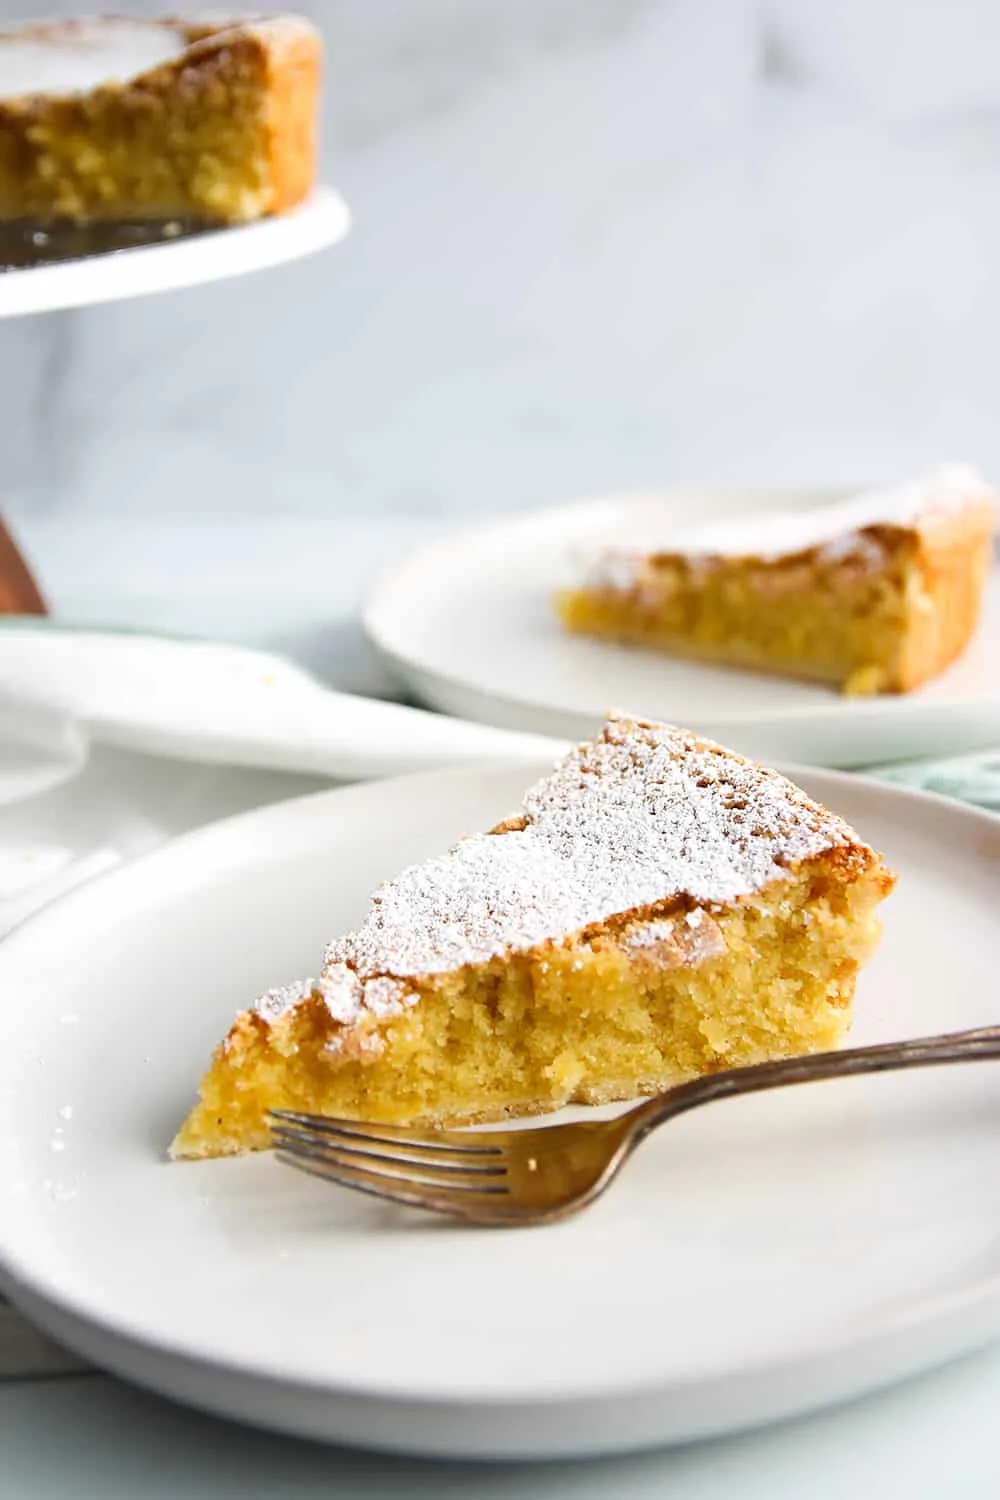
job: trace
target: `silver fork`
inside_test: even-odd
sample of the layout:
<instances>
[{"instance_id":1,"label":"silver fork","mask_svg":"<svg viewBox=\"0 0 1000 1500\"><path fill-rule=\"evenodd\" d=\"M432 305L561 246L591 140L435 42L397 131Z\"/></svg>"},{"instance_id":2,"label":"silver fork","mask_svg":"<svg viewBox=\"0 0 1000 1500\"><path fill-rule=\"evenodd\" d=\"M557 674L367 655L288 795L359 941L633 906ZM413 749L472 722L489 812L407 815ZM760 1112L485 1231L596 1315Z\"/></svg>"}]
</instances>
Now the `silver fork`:
<instances>
[{"instance_id":1,"label":"silver fork","mask_svg":"<svg viewBox=\"0 0 1000 1500\"><path fill-rule=\"evenodd\" d=\"M714 1100L815 1081L949 1063L1000 1058L999 1026L914 1040L787 1059L715 1073L672 1088L611 1119L543 1126L520 1130L450 1131L401 1127L330 1118L288 1110L270 1111L272 1139L282 1161L326 1180L383 1198L486 1226L526 1225L566 1218L594 1201L610 1184L633 1151L658 1126L683 1113Z\"/></svg>"}]
</instances>

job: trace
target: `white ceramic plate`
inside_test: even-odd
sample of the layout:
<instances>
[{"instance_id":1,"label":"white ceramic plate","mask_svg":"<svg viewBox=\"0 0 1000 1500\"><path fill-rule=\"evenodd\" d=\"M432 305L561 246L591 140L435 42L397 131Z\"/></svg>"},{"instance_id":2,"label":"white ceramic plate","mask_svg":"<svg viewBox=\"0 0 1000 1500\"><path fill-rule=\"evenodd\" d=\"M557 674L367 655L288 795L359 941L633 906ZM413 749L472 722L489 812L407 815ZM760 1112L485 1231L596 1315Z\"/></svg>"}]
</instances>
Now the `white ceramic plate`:
<instances>
[{"instance_id":1,"label":"white ceramic plate","mask_svg":"<svg viewBox=\"0 0 1000 1500\"><path fill-rule=\"evenodd\" d=\"M85 306L213 282L297 260L339 242L350 229L350 214L346 204L333 187L319 186L302 205L290 213L251 224L221 229L172 241L43 266L5 271L0 277L0 318Z\"/></svg>"},{"instance_id":2,"label":"white ceramic plate","mask_svg":"<svg viewBox=\"0 0 1000 1500\"><path fill-rule=\"evenodd\" d=\"M643 535L651 516L705 519L765 508L807 507L831 499L832 491L675 490L665 494L612 497L519 518L450 539L422 551L384 575L368 604L365 628L404 683L430 704L456 715L504 727L566 737L584 737L611 706L683 724L755 757L846 767L977 749L1000 740L1000 577L995 575L978 639L963 659L933 683L906 697L850 701L827 687L696 663L567 635L552 613L553 590L578 575L578 553Z\"/></svg>"},{"instance_id":3,"label":"white ceramic plate","mask_svg":"<svg viewBox=\"0 0 1000 1500\"><path fill-rule=\"evenodd\" d=\"M319 789L328 784L315 778L227 766L208 766L132 753L100 745L71 745L54 720L48 727L42 721L17 724L26 730L23 754L2 753L18 747L0 743L0 937L62 893L184 832L218 818ZM45 1339L0 1297L0 1380L79 1370L80 1360ZM53 771L61 764L64 774L58 778Z\"/></svg>"},{"instance_id":4,"label":"white ceramic plate","mask_svg":"<svg viewBox=\"0 0 1000 1500\"><path fill-rule=\"evenodd\" d=\"M3 1006L0 1273L4 1290L52 1336L128 1377L195 1405L317 1438L443 1455L563 1455L669 1442L761 1422L861 1392L980 1343L1000 1327L1000 1064L835 1083L719 1105L676 1122L646 1143L609 1195L577 1220L536 1230L476 1231L378 1203L293 1172L270 1157L172 1165L163 1154L212 1049L238 1007L263 985L314 969L325 939L361 916L370 887L394 869L510 812L528 779L525 769L443 773L319 794L210 827L71 893L0 945L0 1002ZM995 1021L1000 820L958 805L884 786L810 771L800 778L883 847L900 873L881 950L861 982L857 1040L889 1038Z\"/></svg>"}]
</instances>

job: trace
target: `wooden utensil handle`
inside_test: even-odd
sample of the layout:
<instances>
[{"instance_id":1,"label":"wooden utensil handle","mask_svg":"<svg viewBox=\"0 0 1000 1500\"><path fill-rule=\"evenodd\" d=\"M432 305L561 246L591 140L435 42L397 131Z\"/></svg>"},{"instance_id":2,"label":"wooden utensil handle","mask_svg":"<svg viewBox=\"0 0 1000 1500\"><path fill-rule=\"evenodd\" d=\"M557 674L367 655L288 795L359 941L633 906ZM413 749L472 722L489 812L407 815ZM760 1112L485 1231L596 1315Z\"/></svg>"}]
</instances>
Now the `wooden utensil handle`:
<instances>
[{"instance_id":1,"label":"wooden utensil handle","mask_svg":"<svg viewBox=\"0 0 1000 1500\"><path fill-rule=\"evenodd\" d=\"M29 569L6 528L0 520L0 614L46 615L48 611L40 591Z\"/></svg>"}]
</instances>

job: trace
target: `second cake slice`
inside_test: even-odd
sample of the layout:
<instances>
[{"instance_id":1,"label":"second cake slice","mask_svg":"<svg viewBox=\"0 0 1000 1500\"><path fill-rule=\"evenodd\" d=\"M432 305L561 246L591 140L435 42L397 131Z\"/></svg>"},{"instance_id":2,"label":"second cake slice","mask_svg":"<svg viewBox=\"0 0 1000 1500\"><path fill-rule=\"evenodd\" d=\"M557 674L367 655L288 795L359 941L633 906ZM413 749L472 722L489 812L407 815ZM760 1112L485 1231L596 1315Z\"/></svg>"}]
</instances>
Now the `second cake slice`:
<instances>
[{"instance_id":1,"label":"second cake slice","mask_svg":"<svg viewBox=\"0 0 1000 1500\"><path fill-rule=\"evenodd\" d=\"M688 657L830 682L851 695L907 692L941 672L964 651L977 625L991 557L997 507L993 492L971 471L954 466L912 485L852 496L811 510L743 516L695 528L664 528L661 540L605 550L586 578L557 597L558 612L569 630Z\"/></svg>"}]
</instances>

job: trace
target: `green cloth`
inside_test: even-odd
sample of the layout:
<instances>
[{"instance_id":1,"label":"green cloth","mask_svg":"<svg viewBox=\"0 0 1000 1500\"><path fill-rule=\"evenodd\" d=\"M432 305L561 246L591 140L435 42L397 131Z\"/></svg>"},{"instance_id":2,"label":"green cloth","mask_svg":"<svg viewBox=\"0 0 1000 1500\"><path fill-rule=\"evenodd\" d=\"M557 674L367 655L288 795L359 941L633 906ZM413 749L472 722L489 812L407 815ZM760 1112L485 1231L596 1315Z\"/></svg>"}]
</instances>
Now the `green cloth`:
<instances>
[{"instance_id":1,"label":"green cloth","mask_svg":"<svg viewBox=\"0 0 1000 1500\"><path fill-rule=\"evenodd\" d=\"M906 762L871 768L869 775L972 803L1000 815L1000 749L964 756L931 761Z\"/></svg>"}]
</instances>

